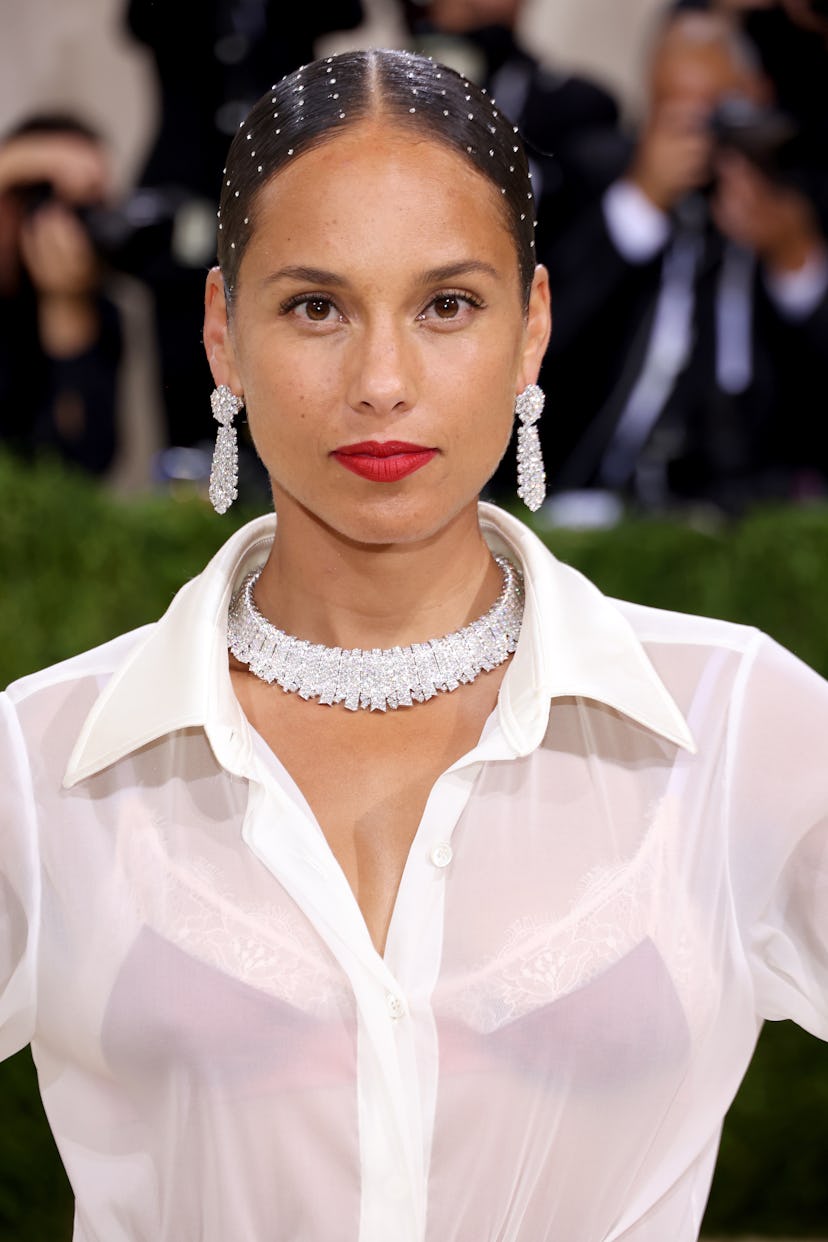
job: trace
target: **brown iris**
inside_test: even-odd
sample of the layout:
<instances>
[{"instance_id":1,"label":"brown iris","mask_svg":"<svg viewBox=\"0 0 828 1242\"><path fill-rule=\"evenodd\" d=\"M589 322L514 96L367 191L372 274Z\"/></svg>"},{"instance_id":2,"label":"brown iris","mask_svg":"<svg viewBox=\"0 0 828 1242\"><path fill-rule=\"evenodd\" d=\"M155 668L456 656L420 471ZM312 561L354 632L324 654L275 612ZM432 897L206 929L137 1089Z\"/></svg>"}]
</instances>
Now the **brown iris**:
<instances>
[{"instance_id":1,"label":"brown iris","mask_svg":"<svg viewBox=\"0 0 828 1242\"><path fill-rule=\"evenodd\" d=\"M321 321L327 318L330 307L330 303L323 299L319 298L311 299L306 302L306 312L309 319L316 321Z\"/></svg>"},{"instance_id":2,"label":"brown iris","mask_svg":"<svg viewBox=\"0 0 828 1242\"><path fill-rule=\"evenodd\" d=\"M446 295L436 299L434 305L436 313L440 318L448 319L456 316L459 310L459 299L453 295Z\"/></svg>"}]
</instances>

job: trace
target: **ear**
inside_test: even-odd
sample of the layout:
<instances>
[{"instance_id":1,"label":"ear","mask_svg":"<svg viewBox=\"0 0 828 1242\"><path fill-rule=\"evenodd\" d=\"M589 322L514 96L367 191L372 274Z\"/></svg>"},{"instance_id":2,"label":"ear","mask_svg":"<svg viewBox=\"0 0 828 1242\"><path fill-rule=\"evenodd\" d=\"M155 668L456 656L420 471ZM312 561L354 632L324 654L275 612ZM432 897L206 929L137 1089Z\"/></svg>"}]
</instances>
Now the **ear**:
<instances>
[{"instance_id":1,"label":"ear","mask_svg":"<svg viewBox=\"0 0 828 1242\"><path fill-rule=\"evenodd\" d=\"M538 265L535 269L526 318L520 368L518 374L519 392L528 385L536 382L551 333L551 315L549 282L547 270L543 265Z\"/></svg>"},{"instance_id":2,"label":"ear","mask_svg":"<svg viewBox=\"0 0 828 1242\"><path fill-rule=\"evenodd\" d=\"M225 384L239 396L243 395L243 387L239 373L230 327L224 282L220 269L214 266L208 273L205 291L205 307L203 341L213 379L217 385Z\"/></svg>"}]
</instances>

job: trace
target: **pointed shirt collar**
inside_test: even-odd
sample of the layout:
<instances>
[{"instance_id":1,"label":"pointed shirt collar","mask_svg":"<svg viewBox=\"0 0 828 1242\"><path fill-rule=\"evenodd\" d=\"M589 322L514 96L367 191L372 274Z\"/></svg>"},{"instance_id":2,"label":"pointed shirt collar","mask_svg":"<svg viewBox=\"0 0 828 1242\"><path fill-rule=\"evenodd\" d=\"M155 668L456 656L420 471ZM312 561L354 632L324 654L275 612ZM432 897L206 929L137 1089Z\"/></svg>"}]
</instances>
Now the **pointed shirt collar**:
<instances>
[{"instance_id":1,"label":"pointed shirt collar","mask_svg":"<svg viewBox=\"0 0 828 1242\"><path fill-rule=\"evenodd\" d=\"M522 567L526 593L524 620L517 650L501 687L499 705L500 725L515 755L528 754L540 744L546 730L551 699L558 697L581 697L601 702L692 753L696 748L683 716L655 671L633 629L618 607L578 572L558 561L522 522L490 504L480 504L481 527L492 552L507 554ZM250 732L231 685L226 644L226 619L232 592L245 574L265 560L277 520L272 514L245 525L227 541L203 571L180 590L162 618L145 633L99 695L80 732L63 781L68 788L165 734L188 727L204 727L217 754L230 741L239 773L246 771L250 753Z\"/></svg>"}]
</instances>

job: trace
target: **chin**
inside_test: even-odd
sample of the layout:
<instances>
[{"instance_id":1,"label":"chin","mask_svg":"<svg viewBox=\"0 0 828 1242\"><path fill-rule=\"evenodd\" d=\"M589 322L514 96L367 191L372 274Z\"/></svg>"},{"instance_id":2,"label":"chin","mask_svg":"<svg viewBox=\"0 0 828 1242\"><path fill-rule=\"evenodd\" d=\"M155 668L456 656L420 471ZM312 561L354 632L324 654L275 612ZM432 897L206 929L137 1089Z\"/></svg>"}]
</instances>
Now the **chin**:
<instances>
[{"instance_id":1,"label":"chin","mask_svg":"<svg viewBox=\"0 0 828 1242\"><path fill-rule=\"evenodd\" d=\"M416 494L377 495L344 504L311 505L298 502L306 517L317 526L328 530L336 538L364 546L412 545L431 540L454 523L465 513L473 512L476 518L477 493L452 499L445 494L445 489L431 487ZM280 514L280 498L276 496L276 513Z\"/></svg>"}]
</instances>

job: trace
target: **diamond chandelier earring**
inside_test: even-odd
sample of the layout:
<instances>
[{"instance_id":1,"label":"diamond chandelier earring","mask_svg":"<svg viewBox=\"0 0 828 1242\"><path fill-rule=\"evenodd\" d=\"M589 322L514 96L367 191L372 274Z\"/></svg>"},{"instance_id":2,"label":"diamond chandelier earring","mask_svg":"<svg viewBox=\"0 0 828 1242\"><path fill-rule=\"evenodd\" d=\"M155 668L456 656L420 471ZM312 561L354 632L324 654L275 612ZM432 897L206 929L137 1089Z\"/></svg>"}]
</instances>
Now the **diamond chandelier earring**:
<instances>
[{"instance_id":1,"label":"diamond chandelier earring","mask_svg":"<svg viewBox=\"0 0 828 1242\"><path fill-rule=\"evenodd\" d=\"M213 416L219 424L212 462L209 485L209 498L217 513L224 514L238 496L238 452L236 431L232 424L234 418L243 407L243 401L226 385L222 384L212 391L211 402Z\"/></svg>"},{"instance_id":2,"label":"diamond chandelier earring","mask_svg":"<svg viewBox=\"0 0 828 1242\"><path fill-rule=\"evenodd\" d=\"M518 495L532 512L536 512L542 505L546 495L546 479L537 427L545 402L545 395L538 385L530 384L516 397L515 414L520 421L517 443L517 457Z\"/></svg>"}]
</instances>

